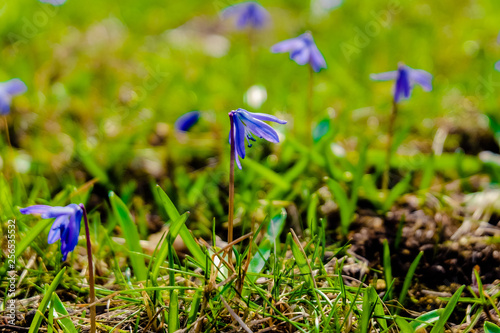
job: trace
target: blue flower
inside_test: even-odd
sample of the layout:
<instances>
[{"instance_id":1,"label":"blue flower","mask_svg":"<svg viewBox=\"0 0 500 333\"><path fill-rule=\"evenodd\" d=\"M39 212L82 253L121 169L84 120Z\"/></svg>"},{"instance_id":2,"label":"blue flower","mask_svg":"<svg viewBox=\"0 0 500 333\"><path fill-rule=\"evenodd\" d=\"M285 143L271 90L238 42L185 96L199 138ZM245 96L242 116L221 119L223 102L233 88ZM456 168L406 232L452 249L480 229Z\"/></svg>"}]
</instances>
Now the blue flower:
<instances>
[{"instance_id":1,"label":"blue flower","mask_svg":"<svg viewBox=\"0 0 500 333\"><path fill-rule=\"evenodd\" d=\"M45 3L51 4L55 6L59 6L65 3L67 1L65 0L39 0L40 2Z\"/></svg>"},{"instance_id":2,"label":"blue flower","mask_svg":"<svg viewBox=\"0 0 500 333\"><path fill-rule=\"evenodd\" d=\"M249 1L230 6L223 10L221 14L224 19L231 17L234 17L236 20L236 26L238 29L242 29L248 26L259 29L265 26L270 20L270 16L266 9L259 4L253 1Z\"/></svg>"},{"instance_id":3,"label":"blue flower","mask_svg":"<svg viewBox=\"0 0 500 333\"><path fill-rule=\"evenodd\" d=\"M245 136L247 140L248 148L252 146L251 141L256 141L253 135L270 142L277 143L279 142L279 137L276 131L269 125L262 121L270 121L285 125L288 122L281 120L274 116L262 113L253 113L240 108L230 112L229 115L233 117L233 127L236 162L239 169L242 169L238 156L243 159L245 158Z\"/></svg>"},{"instance_id":4,"label":"blue flower","mask_svg":"<svg viewBox=\"0 0 500 333\"><path fill-rule=\"evenodd\" d=\"M401 63L399 63L397 71L393 71L376 74L371 74L370 77L372 80L381 81L396 80L394 91L394 100L396 103L403 99L409 98L412 90L416 84L420 85L425 91L432 91L432 82L433 76L429 73L423 70L414 69Z\"/></svg>"},{"instance_id":5,"label":"blue flower","mask_svg":"<svg viewBox=\"0 0 500 333\"><path fill-rule=\"evenodd\" d=\"M498 71L500 71L500 61L499 61L495 63L495 69Z\"/></svg>"},{"instance_id":6,"label":"blue flower","mask_svg":"<svg viewBox=\"0 0 500 333\"><path fill-rule=\"evenodd\" d=\"M78 205L74 204L70 204L64 207L56 206L54 207L46 205L36 205L25 208L21 208L20 211L23 214L41 214L41 217L45 219L50 218L55 218L48 236L48 243L51 244L61 239L61 252L63 255L62 261L66 260L68 253L74 250L77 244L80 230L80 225L83 214L83 209Z\"/></svg>"},{"instance_id":7,"label":"blue flower","mask_svg":"<svg viewBox=\"0 0 500 333\"><path fill-rule=\"evenodd\" d=\"M323 68L327 68L326 61L314 42L312 35L309 31L297 37L283 41L272 46L271 51L274 53L279 53L290 52L290 58L300 65L310 64L315 72L319 72Z\"/></svg>"},{"instance_id":8,"label":"blue flower","mask_svg":"<svg viewBox=\"0 0 500 333\"><path fill-rule=\"evenodd\" d=\"M176 121L174 125L175 129L179 131L186 132L190 130L192 126L193 126L197 123L200 118L201 114L199 111L192 111L184 114L179 117Z\"/></svg>"},{"instance_id":9,"label":"blue flower","mask_svg":"<svg viewBox=\"0 0 500 333\"><path fill-rule=\"evenodd\" d=\"M8 81L0 83L0 115L7 115L10 111L11 101L13 96L21 94L27 91L27 87L21 80L16 78L17 79L12 79Z\"/></svg>"}]
</instances>

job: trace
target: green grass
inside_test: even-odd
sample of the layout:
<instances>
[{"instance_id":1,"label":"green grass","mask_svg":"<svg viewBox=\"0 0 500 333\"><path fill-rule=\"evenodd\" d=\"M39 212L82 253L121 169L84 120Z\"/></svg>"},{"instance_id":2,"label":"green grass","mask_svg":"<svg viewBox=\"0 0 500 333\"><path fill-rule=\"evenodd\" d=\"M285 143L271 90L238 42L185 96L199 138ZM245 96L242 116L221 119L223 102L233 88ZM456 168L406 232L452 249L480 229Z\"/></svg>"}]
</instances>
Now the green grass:
<instances>
[{"instance_id":1,"label":"green grass","mask_svg":"<svg viewBox=\"0 0 500 333\"><path fill-rule=\"evenodd\" d=\"M495 190L500 179L499 164L478 158L478 150L498 150L498 74L493 68L500 55L500 47L497 43L499 2L491 1L373 1L363 3L346 1L341 7L320 17L312 14L309 1L261 1L274 18L271 28L254 34L252 49L246 31L234 31L229 24L220 22L218 11L235 2L229 0L155 1L70 1L58 8L32 0L18 0L0 5L0 82L19 76L28 86L28 93L14 98L11 114L0 118L0 219L3 236L10 219L16 221L16 270L18 277L15 296L7 295L8 252L2 251L0 316L5 316L9 299L16 299L21 317L34 310L32 322L17 322L35 332L41 327L50 331L81 332L89 327L88 287L84 239L63 263L58 244L45 243L52 221L19 214L19 208L35 204L63 205L83 202L89 211L99 305L107 310L98 318L99 330L124 332L163 331L228 332L235 329L316 332L417 332L422 326L434 333L458 325L467 332L482 327L488 332L498 332L498 292L480 278L490 279L489 271L474 272L477 286L442 281L446 294L425 310L414 294L425 287L425 276L441 245L446 246L447 225L438 225L430 253L418 248L407 253L401 234L408 220L404 215L394 228L392 215L406 208L410 197L429 216L439 212L458 224L464 213L458 214L453 199L474 192ZM228 111L241 107L286 118L289 124L276 126L282 142L273 145L260 140L247 152L242 171L236 169L235 238L247 235L235 245L233 264L224 255L229 178ZM382 194L380 186L385 160L392 83L370 82L368 74L394 70L399 61L434 74L434 91L427 93L416 87L410 100L400 104L391 163L391 190ZM284 54L273 54L268 50L276 42L299 35L310 30L329 67L315 76L311 120L326 130L312 142L304 137L306 122L297 121L307 107L308 71ZM351 245L365 216L383 219L384 236L371 238L378 245L380 262L365 263L351 251ZM201 121L187 134L176 133L172 125L179 115L194 109L204 112ZM256 83L265 87L268 98L258 109L245 103L245 91ZM437 129L448 131L440 154L432 150ZM483 237L492 249L499 249L494 237ZM6 139L5 122L9 127L11 146ZM495 218L494 206L485 211ZM213 57L214 46L222 54ZM154 233L163 243L149 238ZM346 274L353 266L360 271ZM408 267L397 266L404 260Z\"/></svg>"}]
</instances>

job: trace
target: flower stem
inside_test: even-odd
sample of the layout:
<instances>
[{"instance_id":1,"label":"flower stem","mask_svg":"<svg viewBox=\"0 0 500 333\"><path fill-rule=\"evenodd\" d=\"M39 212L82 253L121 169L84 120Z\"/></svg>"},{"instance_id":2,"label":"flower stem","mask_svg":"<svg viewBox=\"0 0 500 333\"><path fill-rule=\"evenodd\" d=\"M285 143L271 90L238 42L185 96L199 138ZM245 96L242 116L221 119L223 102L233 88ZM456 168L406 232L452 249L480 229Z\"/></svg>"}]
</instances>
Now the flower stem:
<instances>
[{"instance_id":1,"label":"flower stem","mask_svg":"<svg viewBox=\"0 0 500 333\"><path fill-rule=\"evenodd\" d=\"M7 143L10 148L12 148L12 145L10 139L10 135L9 131L8 124L7 116L3 116L2 118L3 118L5 124L6 136Z\"/></svg>"},{"instance_id":2,"label":"flower stem","mask_svg":"<svg viewBox=\"0 0 500 333\"><path fill-rule=\"evenodd\" d=\"M312 66L308 66L309 72L308 92L307 101L307 106L305 118L306 119L305 123L307 127L305 132L306 136L306 142L309 142L308 143L313 141L312 136L312 128L313 110L313 106L314 84L314 72Z\"/></svg>"},{"instance_id":3,"label":"flower stem","mask_svg":"<svg viewBox=\"0 0 500 333\"><path fill-rule=\"evenodd\" d=\"M234 208L234 180L235 154L234 129L234 118L232 114L229 114L230 120L230 144L231 148L230 157L230 168L229 191L229 201L228 224L228 243L231 243L233 240L233 230ZM228 257L228 262L231 263L232 259L232 253L233 251L232 246L229 250Z\"/></svg>"},{"instance_id":4,"label":"flower stem","mask_svg":"<svg viewBox=\"0 0 500 333\"><path fill-rule=\"evenodd\" d=\"M81 209L82 207L85 226L87 245L88 266L89 276L89 284L90 304L95 303L95 296L94 277L93 264L91 244L90 237L89 225L88 223L87 212L83 204L80 204ZM96 333L96 308L94 304L90 308L90 312L91 328L90 333Z\"/></svg>"},{"instance_id":5,"label":"flower stem","mask_svg":"<svg viewBox=\"0 0 500 333\"><path fill-rule=\"evenodd\" d=\"M394 128L398 110L397 103L394 99L393 101L391 114L389 122L388 133L388 139L386 156L385 167L383 175L382 184L382 190L385 195L389 187L389 180L390 166L392 154L392 148L394 136Z\"/></svg>"}]
</instances>

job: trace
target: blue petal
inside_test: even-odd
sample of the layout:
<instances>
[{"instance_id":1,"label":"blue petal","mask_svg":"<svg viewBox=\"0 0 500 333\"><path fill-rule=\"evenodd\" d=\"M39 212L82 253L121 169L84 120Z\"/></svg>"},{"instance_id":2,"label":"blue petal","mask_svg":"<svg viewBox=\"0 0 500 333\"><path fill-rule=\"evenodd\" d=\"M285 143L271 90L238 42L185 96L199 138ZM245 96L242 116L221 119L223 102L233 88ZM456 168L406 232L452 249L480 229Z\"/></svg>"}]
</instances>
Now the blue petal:
<instances>
[{"instance_id":1,"label":"blue petal","mask_svg":"<svg viewBox=\"0 0 500 333\"><path fill-rule=\"evenodd\" d=\"M401 67L397 70L399 75L396 81L395 91L394 94L394 98L395 102L399 102L402 98L409 98L410 96L411 91L410 80L408 70L405 66L399 66Z\"/></svg>"},{"instance_id":2,"label":"blue petal","mask_svg":"<svg viewBox=\"0 0 500 333\"><path fill-rule=\"evenodd\" d=\"M380 81L384 81L395 80L398 76L398 71L388 71L390 72L386 72L375 74L370 74L370 78L371 80Z\"/></svg>"},{"instance_id":3,"label":"blue petal","mask_svg":"<svg viewBox=\"0 0 500 333\"><path fill-rule=\"evenodd\" d=\"M237 113L233 116L234 127L235 143L235 148L237 153L241 158L245 158L246 153L245 150L245 129L243 124Z\"/></svg>"},{"instance_id":4,"label":"blue petal","mask_svg":"<svg viewBox=\"0 0 500 333\"><path fill-rule=\"evenodd\" d=\"M260 28L264 26L269 20L269 15L265 8L255 2L246 2L238 4L228 7L221 12L223 18L236 17L236 24L237 28L241 29L247 26L250 26L254 28Z\"/></svg>"},{"instance_id":5,"label":"blue petal","mask_svg":"<svg viewBox=\"0 0 500 333\"><path fill-rule=\"evenodd\" d=\"M246 111L239 113L246 125L249 131L253 133L257 136L271 142L275 143L279 143L279 137L276 131L269 125L255 118L251 117L250 113Z\"/></svg>"},{"instance_id":6,"label":"blue petal","mask_svg":"<svg viewBox=\"0 0 500 333\"><path fill-rule=\"evenodd\" d=\"M57 207L52 207L51 209L46 212L42 214L42 218L56 218L63 215L72 215L75 213L75 209L69 206L63 207L55 206Z\"/></svg>"},{"instance_id":7,"label":"blue petal","mask_svg":"<svg viewBox=\"0 0 500 333\"><path fill-rule=\"evenodd\" d=\"M305 47L304 48L293 51L290 54L290 58L300 65L304 65L310 62L310 58L311 52L309 48Z\"/></svg>"},{"instance_id":8,"label":"blue petal","mask_svg":"<svg viewBox=\"0 0 500 333\"><path fill-rule=\"evenodd\" d=\"M409 68L409 70L410 80L412 84L419 84L424 90L425 91L432 91L432 82L433 76L429 73L427 71L414 69Z\"/></svg>"},{"instance_id":9,"label":"blue petal","mask_svg":"<svg viewBox=\"0 0 500 333\"><path fill-rule=\"evenodd\" d=\"M177 119L174 125L174 126L176 130L185 132L192 128L198 121L200 119L201 113L198 111L192 111L184 114Z\"/></svg>"},{"instance_id":10,"label":"blue petal","mask_svg":"<svg viewBox=\"0 0 500 333\"><path fill-rule=\"evenodd\" d=\"M78 243L78 239L80 230L80 226L82 215L82 211L78 211L73 215L69 215L69 222L67 226L64 230L61 235L61 251L63 255L63 261L66 260L68 253L74 250L74 249Z\"/></svg>"},{"instance_id":11,"label":"blue petal","mask_svg":"<svg viewBox=\"0 0 500 333\"><path fill-rule=\"evenodd\" d=\"M24 93L27 91L27 87L24 83L24 82L17 78L15 78L0 84L0 89L4 91L10 95L16 95Z\"/></svg>"},{"instance_id":12,"label":"blue petal","mask_svg":"<svg viewBox=\"0 0 500 333\"><path fill-rule=\"evenodd\" d=\"M67 215L62 215L55 219L55 220L48 235L48 244L51 244L55 242L61 238L61 230L63 230L64 231L69 222L69 216Z\"/></svg>"},{"instance_id":13,"label":"blue petal","mask_svg":"<svg viewBox=\"0 0 500 333\"><path fill-rule=\"evenodd\" d=\"M326 61L325 59L315 44L314 43L311 47L310 63L314 71L317 72L324 68L327 68Z\"/></svg>"},{"instance_id":14,"label":"blue petal","mask_svg":"<svg viewBox=\"0 0 500 333\"><path fill-rule=\"evenodd\" d=\"M291 39L285 40L276 44L272 46L271 50L273 53L277 53L292 52L302 49L306 46L304 42L301 38L293 38Z\"/></svg>"},{"instance_id":15,"label":"blue petal","mask_svg":"<svg viewBox=\"0 0 500 333\"><path fill-rule=\"evenodd\" d=\"M500 61L498 61L497 63L496 61L495 68L498 72L499 70L500 72Z\"/></svg>"},{"instance_id":16,"label":"blue petal","mask_svg":"<svg viewBox=\"0 0 500 333\"><path fill-rule=\"evenodd\" d=\"M67 1L65 0L40 0L40 2L45 3L51 4L55 6L59 6L65 3Z\"/></svg>"},{"instance_id":17,"label":"blue petal","mask_svg":"<svg viewBox=\"0 0 500 333\"><path fill-rule=\"evenodd\" d=\"M0 90L0 115L6 115L10 112L11 96L5 93L2 93Z\"/></svg>"},{"instance_id":18,"label":"blue petal","mask_svg":"<svg viewBox=\"0 0 500 333\"><path fill-rule=\"evenodd\" d=\"M256 119L263 121L270 121L275 122L281 124L285 124L288 122L271 115L263 113L256 113L250 112L245 110L250 116Z\"/></svg>"},{"instance_id":19,"label":"blue petal","mask_svg":"<svg viewBox=\"0 0 500 333\"><path fill-rule=\"evenodd\" d=\"M43 214L49 211L53 207L46 205L35 205L24 208L21 208L20 211L23 214Z\"/></svg>"}]
</instances>

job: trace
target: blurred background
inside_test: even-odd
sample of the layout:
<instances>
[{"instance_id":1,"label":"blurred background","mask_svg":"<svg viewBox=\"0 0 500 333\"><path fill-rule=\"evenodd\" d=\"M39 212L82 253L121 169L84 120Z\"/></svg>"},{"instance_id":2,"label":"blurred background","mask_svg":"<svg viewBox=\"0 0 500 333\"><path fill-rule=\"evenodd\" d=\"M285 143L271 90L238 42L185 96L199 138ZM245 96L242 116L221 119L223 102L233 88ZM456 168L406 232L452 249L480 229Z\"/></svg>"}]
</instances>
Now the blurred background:
<instances>
[{"instance_id":1,"label":"blurred background","mask_svg":"<svg viewBox=\"0 0 500 333\"><path fill-rule=\"evenodd\" d=\"M85 193L91 207L106 206L107 191L114 190L153 232L162 225L154 210L154 184L160 184L174 200L179 210L192 212L193 233L200 235L210 234L214 217L219 225L225 221L229 162L228 112L239 107L255 112L271 113L290 122L287 126L275 126L283 141L277 146L261 141L249 150L241 171L236 171L238 218L251 213L263 219L262 200L282 200L296 203L299 217L306 209L310 194L320 188L322 176L336 177L348 183L352 178L339 159L335 165L318 162L312 154L299 174L285 184L273 176L292 170L310 150L293 135L294 115L307 107L308 68L295 64L286 54L271 54L270 47L275 43L311 31L318 47L326 58L328 68L314 76L313 125L322 122L331 135L325 144L334 157L345 158L355 165L362 142L369 142L368 170L378 177L387 141L387 121L390 115L393 82L371 82L368 75L397 69L398 62L433 73L434 91L427 93L417 86L410 100L401 104L397 121L399 168L393 175L397 181L408 172L419 173L421 159L431 154L437 132L445 135L441 150L452 155L459 149L473 158L464 172L469 175L482 170L476 155L484 150L500 152L488 114L494 119L498 112L500 73L493 69L500 56L498 16L500 1L472 0L415 1L403 0L386 1L282 0L260 2L271 14L271 24L259 31L237 30L233 21L221 19L220 11L237 2L228 0L202 1L81 1L69 0L60 7L32 0L4 1L0 6L1 82L18 76L28 87L27 93L14 98L11 113L2 119L8 123L12 148L7 144L4 124L0 137L0 168L19 205L39 198L47 200L68 188L78 188L93 179L98 179L91 193ZM179 116L194 109L203 112L200 120L187 134L175 131L173 124ZM458 177L455 161L442 166L434 183ZM251 160L258 161L265 169L259 169Z\"/></svg>"}]
</instances>

